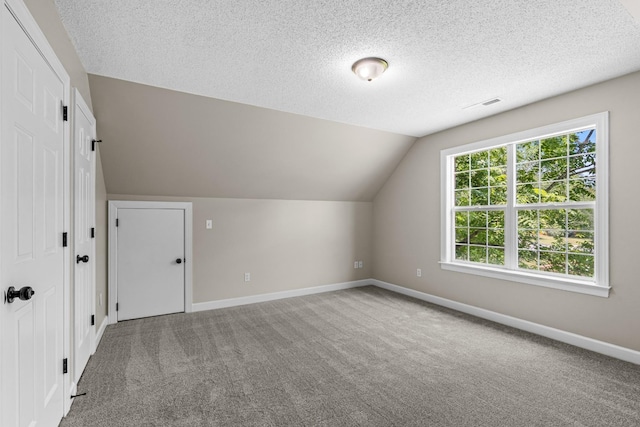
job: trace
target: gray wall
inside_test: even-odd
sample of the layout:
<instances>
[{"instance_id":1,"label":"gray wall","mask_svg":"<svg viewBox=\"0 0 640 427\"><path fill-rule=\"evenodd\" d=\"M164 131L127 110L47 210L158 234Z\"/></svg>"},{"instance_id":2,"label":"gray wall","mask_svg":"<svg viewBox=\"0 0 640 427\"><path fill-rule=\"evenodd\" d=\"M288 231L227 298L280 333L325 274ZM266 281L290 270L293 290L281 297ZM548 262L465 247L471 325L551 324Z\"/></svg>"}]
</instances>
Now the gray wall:
<instances>
[{"instance_id":1,"label":"gray wall","mask_svg":"<svg viewBox=\"0 0 640 427\"><path fill-rule=\"evenodd\" d=\"M637 272L637 259L640 229L637 225L640 208L637 185L638 159L640 155L638 132L640 113L640 72L629 75L422 138L413 146L374 200L373 276L377 279L431 294L633 349L640 350L640 309L640 283ZM608 299L442 270L438 263L440 256L440 151L446 148L491 138L595 113L610 110L610 282L613 288ZM423 268L422 278L416 278L416 268Z\"/></svg>"},{"instance_id":2,"label":"gray wall","mask_svg":"<svg viewBox=\"0 0 640 427\"><path fill-rule=\"evenodd\" d=\"M36 21L52 47L58 58L62 63L70 77L72 86L77 88L90 108L92 108L92 102L87 74L65 29L61 21L56 7L53 0L23 0L32 15Z\"/></svg>"},{"instance_id":3,"label":"gray wall","mask_svg":"<svg viewBox=\"0 0 640 427\"><path fill-rule=\"evenodd\" d=\"M279 200L164 197L108 194L110 200L188 201L193 203L193 299L196 303L297 289L371 278L372 202L346 202ZM362 259L364 268L355 270L352 263ZM207 218L213 220L213 230L204 229ZM244 282L244 272L251 272L251 282Z\"/></svg>"}]
</instances>

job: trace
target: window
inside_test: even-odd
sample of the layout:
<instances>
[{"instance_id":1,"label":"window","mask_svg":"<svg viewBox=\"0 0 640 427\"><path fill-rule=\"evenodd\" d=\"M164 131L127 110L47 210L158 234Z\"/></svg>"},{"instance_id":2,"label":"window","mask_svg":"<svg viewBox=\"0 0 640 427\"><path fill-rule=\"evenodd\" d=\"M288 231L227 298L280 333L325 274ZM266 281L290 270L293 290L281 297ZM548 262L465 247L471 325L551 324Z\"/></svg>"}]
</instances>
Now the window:
<instances>
[{"instance_id":1,"label":"window","mask_svg":"<svg viewBox=\"0 0 640 427\"><path fill-rule=\"evenodd\" d=\"M607 297L609 291L608 278L607 193L608 113L602 113L519 133L444 150L441 154L442 184L442 268Z\"/></svg>"}]
</instances>

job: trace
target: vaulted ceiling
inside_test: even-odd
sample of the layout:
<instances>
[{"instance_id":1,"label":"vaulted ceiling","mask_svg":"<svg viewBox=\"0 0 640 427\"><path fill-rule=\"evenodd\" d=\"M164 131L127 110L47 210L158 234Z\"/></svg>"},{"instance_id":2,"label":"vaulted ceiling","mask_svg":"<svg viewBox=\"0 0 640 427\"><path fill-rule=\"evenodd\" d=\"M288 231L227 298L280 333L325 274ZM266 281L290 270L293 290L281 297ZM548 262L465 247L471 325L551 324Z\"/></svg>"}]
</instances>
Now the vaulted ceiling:
<instances>
[{"instance_id":1,"label":"vaulted ceiling","mask_svg":"<svg viewBox=\"0 0 640 427\"><path fill-rule=\"evenodd\" d=\"M216 197L254 197L344 200L370 200L416 137L428 134L615 77L640 70L640 24L634 17L633 0L456 0L442 1L334 0L312 1L288 0L186 0L174 1L88 0L55 0L64 24L91 79L92 96L101 133L108 191L138 194L197 195ZM350 72L353 61L366 56L384 57L390 64L388 71L373 83L359 80ZM157 178L164 186L121 178L136 174ZM169 184L155 168L164 163L169 171L179 172ZM168 104L149 104L155 99L164 103L179 100L187 115ZM139 158L131 153L152 149L156 149ZM481 102L497 98L501 101L484 107ZM171 95L156 88L172 89Z\"/></svg>"},{"instance_id":2,"label":"vaulted ceiling","mask_svg":"<svg viewBox=\"0 0 640 427\"><path fill-rule=\"evenodd\" d=\"M370 201L414 142L416 138L407 136L199 96L99 76L89 75L94 111L98 120L99 136L104 142L99 146L108 193L142 195L313 200Z\"/></svg>"}]
</instances>

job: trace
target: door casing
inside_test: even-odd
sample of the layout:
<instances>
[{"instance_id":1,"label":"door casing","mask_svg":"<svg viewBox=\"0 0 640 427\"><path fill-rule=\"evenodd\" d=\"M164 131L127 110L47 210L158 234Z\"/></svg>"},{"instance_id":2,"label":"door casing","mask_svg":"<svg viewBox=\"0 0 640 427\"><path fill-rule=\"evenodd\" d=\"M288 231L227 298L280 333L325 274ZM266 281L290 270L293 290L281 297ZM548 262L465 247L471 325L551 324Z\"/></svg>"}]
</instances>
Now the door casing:
<instances>
[{"instance_id":1,"label":"door casing","mask_svg":"<svg viewBox=\"0 0 640 427\"><path fill-rule=\"evenodd\" d=\"M193 236L192 203L188 202L135 201L109 200L109 223L108 227L109 231L108 247L109 257L108 298L108 314L109 324L113 324L117 323L116 301L118 301L117 288L117 274L118 270L117 261L117 250L118 244L117 237L116 220L118 217L118 209L180 209L184 210L185 231L185 289L185 312L192 312L192 287L193 265Z\"/></svg>"}]
</instances>

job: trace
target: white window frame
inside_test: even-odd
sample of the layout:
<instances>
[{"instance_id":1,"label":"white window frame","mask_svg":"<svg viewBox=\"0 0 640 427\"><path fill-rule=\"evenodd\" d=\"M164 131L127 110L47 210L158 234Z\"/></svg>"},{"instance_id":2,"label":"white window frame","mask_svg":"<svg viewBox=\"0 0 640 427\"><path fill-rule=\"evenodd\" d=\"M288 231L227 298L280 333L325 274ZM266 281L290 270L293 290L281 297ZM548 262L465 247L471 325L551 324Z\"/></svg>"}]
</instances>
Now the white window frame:
<instances>
[{"instance_id":1,"label":"white window frame","mask_svg":"<svg viewBox=\"0 0 640 427\"><path fill-rule=\"evenodd\" d=\"M441 151L441 259L440 264L442 269L512 281L551 288L604 297L608 297L610 289L609 282L608 202L608 176L609 112L600 113L503 136L446 149ZM595 248L594 278L577 278L573 276L555 275L515 269L514 265L515 251L517 247L516 225L510 212L514 211L515 161L511 159L508 165L509 201L506 208L505 221L505 247L511 248L511 260L509 260L509 249L505 253L506 266L500 266L460 261L456 260L454 254L454 198L455 178L454 157L461 155L502 146L514 146L518 143L570 133L596 127L596 162L597 166L594 232ZM576 208L580 208L580 203L576 201ZM552 208L554 204L545 204Z\"/></svg>"}]
</instances>

